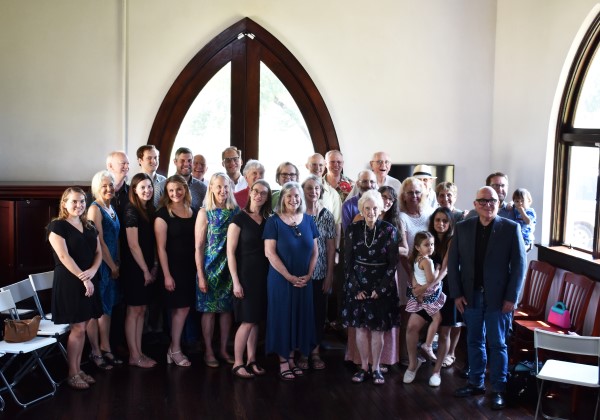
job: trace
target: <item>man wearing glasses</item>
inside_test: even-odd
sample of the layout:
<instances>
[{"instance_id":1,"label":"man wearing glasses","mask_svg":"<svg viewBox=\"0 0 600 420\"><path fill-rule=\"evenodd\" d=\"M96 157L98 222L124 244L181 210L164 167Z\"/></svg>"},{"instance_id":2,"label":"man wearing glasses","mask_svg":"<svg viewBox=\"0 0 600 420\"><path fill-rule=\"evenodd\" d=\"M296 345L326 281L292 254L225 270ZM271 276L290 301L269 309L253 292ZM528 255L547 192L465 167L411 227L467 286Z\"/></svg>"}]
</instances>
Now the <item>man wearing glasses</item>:
<instances>
[{"instance_id":1,"label":"man wearing glasses","mask_svg":"<svg viewBox=\"0 0 600 420\"><path fill-rule=\"evenodd\" d=\"M494 189L498 196L498 215L511 220L515 220L515 215L511 203L506 201L506 197L509 185L508 184L508 179L507 175L501 172L496 172L489 175L486 179L486 185ZM477 209L475 208L468 213L467 218L476 217L477 215Z\"/></svg>"},{"instance_id":2,"label":"man wearing glasses","mask_svg":"<svg viewBox=\"0 0 600 420\"><path fill-rule=\"evenodd\" d=\"M457 224L448 257L448 278L450 289L450 297L454 299L457 310L462 313L467 329L467 345L470 370L467 385L455 391L455 396L462 397L485 394L484 377L487 363L489 369L492 392L492 410L504 409L508 362L506 339L512 320L512 313L524 279L526 261L524 244L519 225L515 222L502 217L498 217L499 199L498 193L489 185L478 190L474 203L477 216ZM490 352L486 354L486 341Z\"/></svg>"},{"instance_id":3,"label":"man wearing glasses","mask_svg":"<svg viewBox=\"0 0 600 420\"><path fill-rule=\"evenodd\" d=\"M397 179L388 175L391 168L391 163L390 158L388 154L384 152L376 152L373 156L370 162L370 166L373 172L375 173L378 187L384 186L388 186L392 187L396 192L398 196L400 192L401 182Z\"/></svg>"},{"instance_id":4,"label":"man wearing glasses","mask_svg":"<svg viewBox=\"0 0 600 420\"><path fill-rule=\"evenodd\" d=\"M235 147L231 146L226 148L222 153L222 164L233 184L234 193L249 187L248 186L247 182L241 173L241 168L243 164L241 157L241 151Z\"/></svg>"},{"instance_id":5,"label":"man wearing glasses","mask_svg":"<svg viewBox=\"0 0 600 420\"><path fill-rule=\"evenodd\" d=\"M375 174L370 170L364 170L359 173L356 183L358 194L349 198L343 203L342 210L342 227L345 233L347 227L352 223L355 216L359 214L358 205L358 201L361 195L365 192L372 189L377 189L377 180Z\"/></svg>"}]
</instances>

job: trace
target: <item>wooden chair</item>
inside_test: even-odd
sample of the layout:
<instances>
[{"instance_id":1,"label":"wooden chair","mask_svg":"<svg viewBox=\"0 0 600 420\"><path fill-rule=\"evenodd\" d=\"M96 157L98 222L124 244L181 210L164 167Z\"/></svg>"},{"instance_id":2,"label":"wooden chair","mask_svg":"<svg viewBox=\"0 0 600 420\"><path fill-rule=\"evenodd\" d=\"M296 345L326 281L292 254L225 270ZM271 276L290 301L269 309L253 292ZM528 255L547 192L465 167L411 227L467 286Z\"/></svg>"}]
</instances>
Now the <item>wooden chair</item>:
<instances>
[{"instance_id":1,"label":"wooden chair","mask_svg":"<svg viewBox=\"0 0 600 420\"><path fill-rule=\"evenodd\" d=\"M548 263L535 260L531 260L529 266L523 290L522 298L513 314L513 320L524 319L535 320L544 319L547 299L550 291L556 270L556 268Z\"/></svg>"}]
</instances>

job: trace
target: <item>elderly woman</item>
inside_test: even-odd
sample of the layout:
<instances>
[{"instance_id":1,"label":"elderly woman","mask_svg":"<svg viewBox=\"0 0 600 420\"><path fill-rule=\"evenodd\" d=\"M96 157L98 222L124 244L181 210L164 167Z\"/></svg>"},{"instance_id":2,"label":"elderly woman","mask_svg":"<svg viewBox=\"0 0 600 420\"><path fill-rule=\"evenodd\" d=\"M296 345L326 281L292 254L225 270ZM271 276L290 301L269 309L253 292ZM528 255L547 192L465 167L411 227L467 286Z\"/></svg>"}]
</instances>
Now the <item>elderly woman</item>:
<instances>
[{"instance_id":1,"label":"elderly woman","mask_svg":"<svg viewBox=\"0 0 600 420\"><path fill-rule=\"evenodd\" d=\"M469 211L463 211L456 209L454 205L457 199L457 187L454 183L448 182L442 182L436 185L435 191L437 202L440 207L448 208L451 212L453 224L455 224L463 220L468 212Z\"/></svg>"},{"instance_id":2,"label":"elderly woman","mask_svg":"<svg viewBox=\"0 0 600 420\"><path fill-rule=\"evenodd\" d=\"M227 236L227 261L233 282L234 304L234 312L236 321L241 323L235 335L234 348L234 354L235 362L232 370L234 375L243 379L247 379L267 373L256 362L256 350L258 335L259 323L266 320L267 304L267 277L269 264L264 252L263 234L266 220L271 215L271 191L268 183L262 179L251 184L250 193L250 199L243 210L234 217L228 229ZM243 362L244 349L247 349L247 364Z\"/></svg>"},{"instance_id":3,"label":"elderly woman","mask_svg":"<svg viewBox=\"0 0 600 420\"><path fill-rule=\"evenodd\" d=\"M275 210L275 214L267 220L263 237L265 241L265 252L270 264L267 282L268 303L266 345L266 353L277 353L280 361L280 379L289 381L303 375L303 371L295 365L294 352L298 349L302 355L307 355L316 346L313 298L313 283L310 281L315 270L318 254L317 240L319 233L313 218L305 214L305 201L302 187L297 182L288 182L283 185Z\"/></svg>"},{"instance_id":4,"label":"elderly woman","mask_svg":"<svg viewBox=\"0 0 600 420\"><path fill-rule=\"evenodd\" d=\"M87 332L91 347L90 360L100 369L109 370L114 365L120 365L124 363L112 353L109 339L110 335L111 317L113 308L119 301L121 297L120 285L117 281L119 274L118 256L120 223L115 210L110 203L115 193L114 178L110 172L105 170L94 174L91 185L91 191L95 200L89 207L87 217L95 224L100 242L102 251L103 262L100 268L100 276L99 291L103 308L103 314L98 320L94 319L87 324Z\"/></svg>"},{"instance_id":5,"label":"elderly woman","mask_svg":"<svg viewBox=\"0 0 600 420\"><path fill-rule=\"evenodd\" d=\"M298 182L299 172L298 168L294 164L290 162L283 162L277 167L276 172L276 182L281 186L288 182ZM274 209L277 204L279 197L280 191L274 191L272 195L272 205Z\"/></svg>"},{"instance_id":6,"label":"elderly woman","mask_svg":"<svg viewBox=\"0 0 600 420\"><path fill-rule=\"evenodd\" d=\"M125 333L129 351L129 364L142 368L150 368L156 365L155 361L142 353L141 347L145 310L150 298L150 288L156 278L158 262L156 258L156 241L153 227L155 212L153 201L153 184L152 179L147 173L138 173L132 179L129 191L129 202L125 209L123 222L126 228L127 246L122 248L122 265L121 276L123 280L124 298L127 308L125 322Z\"/></svg>"},{"instance_id":7,"label":"elderly woman","mask_svg":"<svg viewBox=\"0 0 600 420\"><path fill-rule=\"evenodd\" d=\"M52 302L53 321L60 324L67 323L71 325L67 345L68 378L67 384L76 390L88 389L90 384L96 383L94 379L81 370L81 358L85 342L86 327L90 319L100 318L102 311L102 305L97 289L99 278L98 270L102 262L102 253L97 231L93 224L89 222L86 216L85 193L77 187L66 189L60 200L58 217L48 225L49 238L55 263Z\"/></svg>"},{"instance_id":8,"label":"elderly woman","mask_svg":"<svg viewBox=\"0 0 600 420\"><path fill-rule=\"evenodd\" d=\"M399 307L395 275L399 252L399 234L395 226L378 219L384 204L379 192L371 190L364 193L358 201L359 210L364 219L350 225L346 231L345 244L345 304L341 314L345 326L356 328L356 342L361 358L361 367L352 378L352 382L359 383L365 381L369 368L369 354L373 359L373 381L378 385L385 383L380 367L381 354L384 343L384 333L398 324ZM369 331L371 335L370 346L368 336Z\"/></svg>"},{"instance_id":9,"label":"elderly woman","mask_svg":"<svg viewBox=\"0 0 600 420\"><path fill-rule=\"evenodd\" d=\"M181 333L190 308L195 302L195 287L196 267L194 263L195 248L194 229L197 212L191 207L192 199L187 182L181 175L174 175L166 179L163 193L161 197L161 207L157 212L154 227L158 255L164 278L164 285L167 292L165 300L166 307L171 310L171 341L167 353L167 364L173 363L181 367L190 367L191 363L181 350Z\"/></svg>"},{"instance_id":10,"label":"elderly woman","mask_svg":"<svg viewBox=\"0 0 600 420\"><path fill-rule=\"evenodd\" d=\"M198 278L197 291L197 302L196 309L202 313L201 324L205 347L204 360L207 366L215 368L219 366L212 347L212 342L215 320L215 314L219 313L220 335L220 356L226 363L233 364L235 360L227 353L227 343L232 323L233 297L232 290L232 279L227 264L227 253L226 244L228 228L233 218L240 210L234 198L231 180L225 173L218 172L212 175L205 198L203 207L198 213L195 228L195 239L196 245L195 258Z\"/></svg>"},{"instance_id":11,"label":"elderly woman","mask_svg":"<svg viewBox=\"0 0 600 420\"><path fill-rule=\"evenodd\" d=\"M310 174L302 184L303 191L306 202L306 214L312 216L319 232L318 245L318 257L316 266L311 280L313 284L313 302L315 317L315 330L317 346L312 351L309 359L302 357L298 362L298 368L307 369L311 365L315 370L325 369L325 364L319 355L320 344L322 340L326 315L327 297L331 291L333 284L333 278L335 262L336 244L336 229L333 214L322 205L320 201L323 193L322 178Z\"/></svg>"},{"instance_id":12,"label":"elderly woman","mask_svg":"<svg viewBox=\"0 0 600 420\"><path fill-rule=\"evenodd\" d=\"M258 180L264 178L264 174L265 170L264 166L257 160L249 159L246 164L243 170L243 175L246 180L248 187L238 191L234 192L234 196L237 203L241 208L244 208L249 200L250 196L250 190L252 185Z\"/></svg>"}]
</instances>

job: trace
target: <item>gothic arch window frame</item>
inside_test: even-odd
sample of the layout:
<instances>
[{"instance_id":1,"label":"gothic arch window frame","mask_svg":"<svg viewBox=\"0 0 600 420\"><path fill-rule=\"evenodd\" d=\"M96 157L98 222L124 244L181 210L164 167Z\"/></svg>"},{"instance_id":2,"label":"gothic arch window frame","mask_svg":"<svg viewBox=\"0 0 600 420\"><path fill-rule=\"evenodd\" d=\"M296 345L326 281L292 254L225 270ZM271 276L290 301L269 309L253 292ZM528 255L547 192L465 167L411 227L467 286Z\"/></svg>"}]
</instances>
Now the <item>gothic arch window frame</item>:
<instances>
[{"instance_id":1,"label":"gothic arch window frame","mask_svg":"<svg viewBox=\"0 0 600 420\"><path fill-rule=\"evenodd\" d=\"M196 97L214 75L231 61L231 117L230 144L239 148L246 159L258 156L259 142L259 70L261 60L276 75L294 98L307 125L315 151L323 154L332 149L339 149L337 135L328 109L319 91L306 70L287 48L263 27L248 18L243 18L219 34L197 53L184 68L174 82L164 98L153 123L147 144L154 144L159 150L162 156L170 156L174 142L184 117ZM159 172L166 173L170 159L161 159L159 168Z\"/></svg>"}]
</instances>

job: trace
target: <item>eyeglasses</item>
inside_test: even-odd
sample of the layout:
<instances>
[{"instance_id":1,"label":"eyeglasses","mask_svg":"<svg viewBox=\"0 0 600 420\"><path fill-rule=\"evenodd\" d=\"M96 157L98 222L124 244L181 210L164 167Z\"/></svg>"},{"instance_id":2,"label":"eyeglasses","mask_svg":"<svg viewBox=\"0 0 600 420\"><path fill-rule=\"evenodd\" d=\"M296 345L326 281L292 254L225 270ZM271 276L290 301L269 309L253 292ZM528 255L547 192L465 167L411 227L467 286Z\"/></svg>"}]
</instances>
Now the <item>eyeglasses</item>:
<instances>
[{"instance_id":1,"label":"eyeglasses","mask_svg":"<svg viewBox=\"0 0 600 420\"><path fill-rule=\"evenodd\" d=\"M376 181L372 180L359 180L358 182L361 184L371 184L375 185L376 183Z\"/></svg>"},{"instance_id":2,"label":"eyeglasses","mask_svg":"<svg viewBox=\"0 0 600 420\"><path fill-rule=\"evenodd\" d=\"M388 160L379 160L375 161L371 161L371 163L378 164L376 165L380 166L384 164L386 165L386 166L391 164L392 163Z\"/></svg>"},{"instance_id":3,"label":"eyeglasses","mask_svg":"<svg viewBox=\"0 0 600 420\"><path fill-rule=\"evenodd\" d=\"M225 163L238 162L240 158L239 156L234 156L236 157L228 157L223 159L224 164Z\"/></svg>"},{"instance_id":4,"label":"eyeglasses","mask_svg":"<svg viewBox=\"0 0 600 420\"><path fill-rule=\"evenodd\" d=\"M259 191L255 189L253 189L252 188L251 193L256 196L258 195L262 197L266 197L268 195L268 191Z\"/></svg>"},{"instance_id":5,"label":"eyeglasses","mask_svg":"<svg viewBox=\"0 0 600 420\"><path fill-rule=\"evenodd\" d=\"M488 199L481 198L475 200L479 205L483 207L486 206L494 206L498 201L496 198Z\"/></svg>"},{"instance_id":6,"label":"eyeglasses","mask_svg":"<svg viewBox=\"0 0 600 420\"><path fill-rule=\"evenodd\" d=\"M297 237L301 237L302 235L302 234L297 225L295 223L291 226L294 232L294 235Z\"/></svg>"},{"instance_id":7,"label":"eyeglasses","mask_svg":"<svg viewBox=\"0 0 600 420\"><path fill-rule=\"evenodd\" d=\"M490 186L495 189L501 188L505 188L506 186L506 184L491 184Z\"/></svg>"},{"instance_id":8,"label":"eyeglasses","mask_svg":"<svg viewBox=\"0 0 600 420\"><path fill-rule=\"evenodd\" d=\"M406 194L412 196L418 196L422 194L422 192L420 191L407 191Z\"/></svg>"},{"instance_id":9,"label":"eyeglasses","mask_svg":"<svg viewBox=\"0 0 600 420\"><path fill-rule=\"evenodd\" d=\"M298 175L294 173L280 173L280 177L289 178L294 178Z\"/></svg>"}]
</instances>

